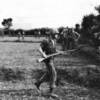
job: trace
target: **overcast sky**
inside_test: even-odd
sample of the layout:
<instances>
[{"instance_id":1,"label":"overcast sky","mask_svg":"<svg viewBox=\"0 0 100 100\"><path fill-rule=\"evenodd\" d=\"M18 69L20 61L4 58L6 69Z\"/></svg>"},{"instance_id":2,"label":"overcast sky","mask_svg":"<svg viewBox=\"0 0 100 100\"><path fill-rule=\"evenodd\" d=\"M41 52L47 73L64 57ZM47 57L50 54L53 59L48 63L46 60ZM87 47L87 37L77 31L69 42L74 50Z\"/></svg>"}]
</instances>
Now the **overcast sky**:
<instances>
[{"instance_id":1,"label":"overcast sky","mask_svg":"<svg viewBox=\"0 0 100 100\"><path fill-rule=\"evenodd\" d=\"M77 23L80 23L82 19L83 16L87 14L93 13L95 14L96 12L94 8L96 6L100 5L100 0L2 0L2 2L0 4L0 21L1 23L4 18L9 18L9 17L13 18L13 28L20 28L27 29L43 27L52 27L69 26L73 26ZM1 24L0 27L2 27Z\"/></svg>"}]
</instances>

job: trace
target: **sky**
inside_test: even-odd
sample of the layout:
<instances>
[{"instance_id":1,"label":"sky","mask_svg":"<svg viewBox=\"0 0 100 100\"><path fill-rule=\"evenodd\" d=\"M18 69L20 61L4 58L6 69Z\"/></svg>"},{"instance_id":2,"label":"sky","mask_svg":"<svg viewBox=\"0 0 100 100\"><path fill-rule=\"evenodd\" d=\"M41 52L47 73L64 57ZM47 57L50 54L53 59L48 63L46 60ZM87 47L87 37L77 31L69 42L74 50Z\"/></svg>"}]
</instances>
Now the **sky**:
<instances>
[{"instance_id":1,"label":"sky","mask_svg":"<svg viewBox=\"0 0 100 100\"><path fill-rule=\"evenodd\" d=\"M13 18L13 24L12 28L16 29L20 28L25 29L39 28L44 27L48 27L57 28L61 26L67 27L65 26L74 27L75 24L78 23L80 24L82 20L83 16L90 14L90 13L97 14L96 9L95 11L94 7L100 5L100 0L2 0L2 2L0 4L0 21L1 23L4 18ZM0 23L0 27L4 27L1 25Z\"/></svg>"}]
</instances>

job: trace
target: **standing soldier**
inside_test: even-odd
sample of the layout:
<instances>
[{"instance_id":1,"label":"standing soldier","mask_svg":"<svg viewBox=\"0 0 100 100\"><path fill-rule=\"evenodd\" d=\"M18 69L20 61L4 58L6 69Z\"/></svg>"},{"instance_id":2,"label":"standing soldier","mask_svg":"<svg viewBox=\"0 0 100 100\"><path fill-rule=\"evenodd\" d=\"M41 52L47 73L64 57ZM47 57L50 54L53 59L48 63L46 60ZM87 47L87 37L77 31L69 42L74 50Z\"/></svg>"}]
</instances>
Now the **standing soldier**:
<instances>
[{"instance_id":1,"label":"standing soldier","mask_svg":"<svg viewBox=\"0 0 100 100\"><path fill-rule=\"evenodd\" d=\"M72 31L74 42L74 47L76 47L79 39L80 38L80 34L77 32L73 30L75 29L72 29Z\"/></svg>"},{"instance_id":2,"label":"standing soldier","mask_svg":"<svg viewBox=\"0 0 100 100\"><path fill-rule=\"evenodd\" d=\"M67 37L68 33L68 28L65 28L62 32L61 34L63 34L62 37L62 46L64 51L68 49L67 47L68 43L68 35Z\"/></svg>"},{"instance_id":3,"label":"standing soldier","mask_svg":"<svg viewBox=\"0 0 100 100\"><path fill-rule=\"evenodd\" d=\"M54 66L54 61L53 57L49 57L51 58L47 58L48 59L44 60L44 64L45 62L47 72L36 82L35 81L35 86L38 87L36 88L40 90L40 88L39 88L41 84L49 79L49 90L50 96L58 96L52 93L54 88L55 88L55 83L57 78L57 74L56 70ZM46 58L47 56L48 55L55 53L56 53L56 51L54 41L52 38L51 34L48 38L47 36L48 39L47 40L43 40L41 44L40 45L40 49L39 50L43 57Z\"/></svg>"},{"instance_id":4,"label":"standing soldier","mask_svg":"<svg viewBox=\"0 0 100 100\"><path fill-rule=\"evenodd\" d=\"M23 30L21 33L22 37L22 41L24 41L25 32Z\"/></svg>"},{"instance_id":5,"label":"standing soldier","mask_svg":"<svg viewBox=\"0 0 100 100\"><path fill-rule=\"evenodd\" d=\"M18 39L20 41L21 34L20 31L17 33Z\"/></svg>"},{"instance_id":6,"label":"standing soldier","mask_svg":"<svg viewBox=\"0 0 100 100\"><path fill-rule=\"evenodd\" d=\"M74 49L75 48L80 37L80 34L76 32L72 29L70 29L72 28L68 29L67 38L68 43L67 44L67 49Z\"/></svg>"}]
</instances>

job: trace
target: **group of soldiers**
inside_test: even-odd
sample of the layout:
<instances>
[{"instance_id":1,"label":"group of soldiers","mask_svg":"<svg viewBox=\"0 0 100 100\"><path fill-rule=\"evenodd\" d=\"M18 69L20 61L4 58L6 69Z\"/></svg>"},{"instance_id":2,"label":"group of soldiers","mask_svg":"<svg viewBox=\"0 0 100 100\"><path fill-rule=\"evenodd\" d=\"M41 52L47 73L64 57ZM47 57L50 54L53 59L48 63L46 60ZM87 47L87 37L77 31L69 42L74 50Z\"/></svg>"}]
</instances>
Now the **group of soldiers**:
<instances>
[{"instance_id":1,"label":"group of soldiers","mask_svg":"<svg viewBox=\"0 0 100 100\"><path fill-rule=\"evenodd\" d=\"M20 29L16 31L19 42L20 40L24 41L25 32L22 30Z\"/></svg>"},{"instance_id":2,"label":"group of soldiers","mask_svg":"<svg viewBox=\"0 0 100 100\"><path fill-rule=\"evenodd\" d=\"M59 33L58 37L57 35L58 39L57 37L58 41L60 39L63 50L65 50L74 49L77 45L78 41L80 37L80 34L77 32L72 28L64 28L61 33Z\"/></svg>"}]
</instances>

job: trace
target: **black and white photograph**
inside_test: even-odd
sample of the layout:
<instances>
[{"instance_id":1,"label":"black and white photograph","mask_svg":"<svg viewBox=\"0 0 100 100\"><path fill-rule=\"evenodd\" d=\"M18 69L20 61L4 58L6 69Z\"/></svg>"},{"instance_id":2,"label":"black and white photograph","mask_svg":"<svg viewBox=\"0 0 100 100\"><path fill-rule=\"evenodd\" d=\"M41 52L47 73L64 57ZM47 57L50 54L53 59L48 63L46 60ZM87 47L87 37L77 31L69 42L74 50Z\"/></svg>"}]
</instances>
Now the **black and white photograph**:
<instances>
[{"instance_id":1,"label":"black and white photograph","mask_svg":"<svg viewBox=\"0 0 100 100\"><path fill-rule=\"evenodd\" d=\"M100 100L100 0L1 0L0 7L0 100Z\"/></svg>"}]
</instances>

